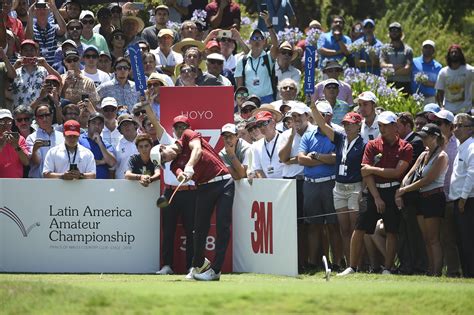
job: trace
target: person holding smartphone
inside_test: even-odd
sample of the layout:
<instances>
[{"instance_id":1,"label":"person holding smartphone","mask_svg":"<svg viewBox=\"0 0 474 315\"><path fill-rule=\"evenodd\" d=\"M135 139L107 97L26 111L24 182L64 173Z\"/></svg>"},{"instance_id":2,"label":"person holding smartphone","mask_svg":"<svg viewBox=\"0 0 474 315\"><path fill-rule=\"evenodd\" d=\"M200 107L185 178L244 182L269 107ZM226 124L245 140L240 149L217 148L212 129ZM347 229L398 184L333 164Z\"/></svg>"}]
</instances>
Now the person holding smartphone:
<instances>
[{"instance_id":1,"label":"person holding smartphone","mask_svg":"<svg viewBox=\"0 0 474 315\"><path fill-rule=\"evenodd\" d=\"M23 178L23 166L27 166L29 164L28 151L24 137L17 132L12 132L11 130L13 123L13 118L11 112L6 109L0 109L0 178Z\"/></svg>"}]
</instances>

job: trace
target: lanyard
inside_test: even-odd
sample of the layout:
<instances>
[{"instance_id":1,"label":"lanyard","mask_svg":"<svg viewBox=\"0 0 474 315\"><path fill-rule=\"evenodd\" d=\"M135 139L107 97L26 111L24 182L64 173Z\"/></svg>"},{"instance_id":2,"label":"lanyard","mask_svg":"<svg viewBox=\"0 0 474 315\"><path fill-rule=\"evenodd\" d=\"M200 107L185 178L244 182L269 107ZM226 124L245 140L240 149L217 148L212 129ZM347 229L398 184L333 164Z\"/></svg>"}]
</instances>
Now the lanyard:
<instances>
[{"instance_id":1,"label":"lanyard","mask_svg":"<svg viewBox=\"0 0 474 315\"><path fill-rule=\"evenodd\" d=\"M279 133L278 133L275 140L271 153L271 155L269 152L267 148L266 142L265 140L264 145L268 158L269 156L270 162L271 164L272 162L272 158L274 154L275 148L279 137Z\"/></svg>"},{"instance_id":2,"label":"lanyard","mask_svg":"<svg viewBox=\"0 0 474 315\"><path fill-rule=\"evenodd\" d=\"M72 160L71 159L69 151L66 145L66 150L68 157L69 164L74 164L76 163L72 163L75 162L77 151L77 145L75 148L74 154L72 162L70 161Z\"/></svg>"},{"instance_id":3,"label":"lanyard","mask_svg":"<svg viewBox=\"0 0 474 315\"><path fill-rule=\"evenodd\" d=\"M256 68L254 66L253 62L253 58L250 58L251 67L255 74L256 76L257 74L257 73L260 63L261 55L258 59L258 60Z\"/></svg>"},{"instance_id":4,"label":"lanyard","mask_svg":"<svg viewBox=\"0 0 474 315\"><path fill-rule=\"evenodd\" d=\"M359 136L352 140L350 144L348 142L347 136L345 139L343 148L342 153L342 155L341 164L345 164L347 157L348 154L352 148L355 144L356 141L358 140Z\"/></svg>"}]
</instances>

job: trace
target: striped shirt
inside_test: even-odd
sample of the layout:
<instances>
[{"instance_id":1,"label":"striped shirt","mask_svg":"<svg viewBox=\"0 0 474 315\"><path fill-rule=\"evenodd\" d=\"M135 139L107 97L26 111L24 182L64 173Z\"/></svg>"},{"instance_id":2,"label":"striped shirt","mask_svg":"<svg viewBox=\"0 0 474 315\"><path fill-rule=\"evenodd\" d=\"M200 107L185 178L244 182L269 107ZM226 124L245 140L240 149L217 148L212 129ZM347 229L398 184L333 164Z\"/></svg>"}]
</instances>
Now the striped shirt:
<instances>
[{"instance_id":1,"label":"striped shirt","mask_svg":"<svg viewBox=\"0 0 474 315\"><path fill-rule=\"evenodd\" d=\"M55 58L55 52L58 47L58 41L57 43L56 33L59 28L58 24L52 24L48 22L46 29L40 29L39 25L36 22L33 27L34 36L34 40L39 44L40 50L40 55L45 58L49 65L54 64Z\"/></svg>"}]
</instances>

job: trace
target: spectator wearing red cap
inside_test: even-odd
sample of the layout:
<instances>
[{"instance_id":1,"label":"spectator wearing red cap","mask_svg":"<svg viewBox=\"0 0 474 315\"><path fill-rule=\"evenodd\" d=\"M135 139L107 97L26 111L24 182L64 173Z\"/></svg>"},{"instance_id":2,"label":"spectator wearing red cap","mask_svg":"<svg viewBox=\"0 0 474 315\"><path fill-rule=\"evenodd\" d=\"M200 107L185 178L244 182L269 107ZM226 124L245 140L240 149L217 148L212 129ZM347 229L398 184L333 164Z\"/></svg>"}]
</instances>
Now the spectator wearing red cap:
<instances>
[{"instance_id":1,"label":"spectator wearing red cap","mask_svg":"<svg viewBox=\"0 0 474 315\"><path fill-rule=\"evenodd\" d=\"M239 5L232 0L214 0L205 7L205 11L207 12L207 19L209 24L211 28L216 29L230 29L231 27L235 28L240 29L241 14Z\"/></svg>"},{"instance_id":2,"label":"spectator wearing red cap","mask_svg":"<svg viewBox=\"0 0 474 315\"><path fill-rule=\"evenodd\" d=\"M471 113L473 96L472 95L472 88L474 80L474 70L472 66L467 64L461 46L453 44L449 48L446 57L447 66L441 69L438 75L435 87L437 91L436 99L439 105L450 111L454 114L461 113Z\"/></svg>"},{"instance_id":3,"label":"spectator wearing red cap","mask_svg":"<svg viewBox=\"0 0 474 315\"><path fill-rule=\"evenodd\" d=\"M14 107L21 105L29 105L37 99L41 91L41 88L47 76L51 74L59 77L59 75L46 61L44 57L38 57L38 53L39 45L34 41L29 39L22 42L21 47L20 58L15 62L14 67L16 70L16 77L12 84L13 104Z\"/></svg>"},{"instance_id":4,"label":"spectator wearing red cap","mask_svg":"<svg viewBox=\"0 0 474 315\"><path fill-rule=\"evenodd\" d=\"M23 166L27 166L29 163L28 153L29 154L25 139L24 137L17 132L11 132L13 121L12 113L7 109L0 109L0 178L23 178Z\"/></svg>"},{"instance_id":5,"label":"spectator wearing red cap","mask_svg":"<svg viewBox=\"0 0 474 315\"><path fill-rule=\"evenodd\" d=\"M265 178L283 178L283 165L278 156L279 152L278 148L284 145L282 136L276 129L276 122L271 112L264 110L259 112L255 115L256 121L256 126L265 137L253 143L252 149L253 163L252 167L253 173L250 177Z\"/></svg>"},{"instance_id":6,"label":"spectator wearing red cap","mask_svg":"<svg viewBox=\"0 0 474 315\"><path fill-rule=\"evenodd\" d=\"M80 124L74 120L70 120L64 123L64 136L65 140L63 144L59 144L52 148L46 155L43 170L43 177L48 178L58 178L66 180L83 179L94 179L96 168L94 157L91 151L87 149L78 143L80 134Z\"/></svg>"}]
</instances>

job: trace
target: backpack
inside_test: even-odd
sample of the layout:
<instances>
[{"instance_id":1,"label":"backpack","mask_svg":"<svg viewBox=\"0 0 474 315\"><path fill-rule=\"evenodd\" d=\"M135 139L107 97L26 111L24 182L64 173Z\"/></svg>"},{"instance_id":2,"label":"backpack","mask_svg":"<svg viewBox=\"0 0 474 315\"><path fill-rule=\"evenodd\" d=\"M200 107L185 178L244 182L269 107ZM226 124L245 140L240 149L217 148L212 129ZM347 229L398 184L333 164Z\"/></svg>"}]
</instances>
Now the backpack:
<instances>
[{"instance_id":1,"label":"backpack","mask_svg":"<svg viewBox=\"0 0 474 315\"><path fill-rule=\"evenodd\" d=\"M263 63L266 67L270 78L272 89L272 93L274 100L276 100L277 90L277 78L275 74L275 63L271 69L270 67L269 58L267 54L266 53L263 57ZM248 61L248 55L245 55L242 60L243 69L242 74L243 82L245 86L246 78L245 69L247 61Z\"/></svg>"}]
</instances>

